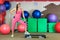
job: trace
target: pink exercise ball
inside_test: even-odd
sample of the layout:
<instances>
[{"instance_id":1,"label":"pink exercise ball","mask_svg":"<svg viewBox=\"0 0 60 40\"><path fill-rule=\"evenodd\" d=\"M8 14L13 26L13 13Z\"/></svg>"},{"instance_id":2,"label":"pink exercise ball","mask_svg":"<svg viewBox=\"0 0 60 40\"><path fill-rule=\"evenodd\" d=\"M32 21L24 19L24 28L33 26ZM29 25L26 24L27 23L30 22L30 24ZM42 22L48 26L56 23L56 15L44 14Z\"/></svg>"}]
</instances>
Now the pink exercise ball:
<instances>
[{"instance_id":1,"label":"pink exercise ball","mask_svg":"<svg viewBox=\"0 0 60 40\"><path fill-rule=\"evenodd\" d=\"M4 34L5 35L10 33L10 26L7 24L3 24L2 26L1 24L0 30L1 34Z\"/></svg>"},{"instance_id":2,"label":"pink exercise ball","mask_svg":"<svg viewBox=\"0 0 60 40\"><path fill-rule=\"evenodd\" d=\"M0 0L0 4L3 4L5 0Z\"/></svg>"},{"instance_id":3,"label":"pink exercise ball","mask_svg":"<svg viewBox=\"0 0 60 40\"><path fill-rule=\"evenodd\" d=\"M19 32L24 32L26 27L22 24L20 24L17 29L18 29Z\"/></svg>"}]
</instances>

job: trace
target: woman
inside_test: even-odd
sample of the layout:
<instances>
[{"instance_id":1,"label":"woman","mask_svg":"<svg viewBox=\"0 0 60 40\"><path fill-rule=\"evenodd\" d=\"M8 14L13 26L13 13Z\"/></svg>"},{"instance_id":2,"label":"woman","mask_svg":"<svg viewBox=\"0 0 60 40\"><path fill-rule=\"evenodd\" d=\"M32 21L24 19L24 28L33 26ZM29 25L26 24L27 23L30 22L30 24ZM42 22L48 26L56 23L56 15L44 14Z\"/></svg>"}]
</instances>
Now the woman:
<instances>
[{"instance_id":1,"label":"woman","mask_svg":"<svg viewBox=\"0 0 60 40\"><path fill-rule=\"evenodd\" d=\"M15 10L16 12L16 13L12 21L12 38L14 35L14 29L17 22L19 22L24 25L26 26L26 23L23 23L25 22L21 20L21 14L23 14L23 17L26 22L24 15L23 11L20 5L22 4L19 3L15 6L17 7L13 9L9 12L12 14ZM26 32L26 29L25 30Z\"/></svg>"}]
</instances>

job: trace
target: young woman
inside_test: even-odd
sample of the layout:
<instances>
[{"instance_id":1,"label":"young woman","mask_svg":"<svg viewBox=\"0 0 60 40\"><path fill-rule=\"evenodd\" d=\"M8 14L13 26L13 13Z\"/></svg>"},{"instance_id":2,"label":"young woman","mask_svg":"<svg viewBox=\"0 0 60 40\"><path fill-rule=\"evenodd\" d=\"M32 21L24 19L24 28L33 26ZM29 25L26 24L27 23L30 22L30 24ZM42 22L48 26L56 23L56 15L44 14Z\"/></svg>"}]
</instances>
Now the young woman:
<instances>
[{"instance_id":1,"label":"young woman","mask_svg":"<svg viewBox=\"0 0 60 40\"><path fill-rule=\"evenodd\" d=\"M26 23L23 23L25 22L21 20L21 14L22 14L25 21L26 21L24 15L24 13L20 5L22 4L18 3L16 6L16 8L12 9L10 12L11 14L16 11L16 13L12 21L12 35L11 35L13 38L14 34L14 29L17 22L19 22L24 25L24 26L27 27ZM25 27L25 31L26 31L26 29Z\"/></svg>"}]
</instances>

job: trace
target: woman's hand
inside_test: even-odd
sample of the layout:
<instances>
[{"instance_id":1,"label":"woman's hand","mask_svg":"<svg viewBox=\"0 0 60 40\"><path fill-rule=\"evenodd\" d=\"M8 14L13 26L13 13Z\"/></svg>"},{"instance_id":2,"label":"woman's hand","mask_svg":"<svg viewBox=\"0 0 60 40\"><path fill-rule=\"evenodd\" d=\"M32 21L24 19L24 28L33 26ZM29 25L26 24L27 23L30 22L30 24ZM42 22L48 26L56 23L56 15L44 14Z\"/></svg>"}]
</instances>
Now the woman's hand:
<instances>
[{"instance_id":1,"label":"woman's hand","mask_svg":"<svg viewBox=\"0 0 60 40\"><path fill-rule=\"evenodd\" d=\"M16 12L16 8L12 9L10 12L12 15L15 10Z\"/></svg>"}]
</instances>

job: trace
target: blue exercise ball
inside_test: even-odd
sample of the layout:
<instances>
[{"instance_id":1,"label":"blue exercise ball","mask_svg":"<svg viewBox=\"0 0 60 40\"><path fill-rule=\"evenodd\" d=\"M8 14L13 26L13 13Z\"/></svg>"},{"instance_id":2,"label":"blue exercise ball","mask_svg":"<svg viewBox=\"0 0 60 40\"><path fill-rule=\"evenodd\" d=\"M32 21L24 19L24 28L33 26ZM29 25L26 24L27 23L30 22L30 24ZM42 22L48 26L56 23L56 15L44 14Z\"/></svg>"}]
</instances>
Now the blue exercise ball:
<instances>
[{"instance_id":1,"label":"blue exercise ball","mask_svg":"<svg viewBox=\"0 0 60 40\"><path fill-rule=\"evenodd\" d=\"M36 18L40 18L41 16L41 12L38 10L34 10L32 14L33 17Z\"/></svg>"},{"instance_id":2,"label":"blue exercise ball","mask_svg":"<svg viewBox=\"0 0 60 40\"><path fill-rule=\"evenodd\" d=\"M28 11L24 11L24 15L26 19L27 18L29 17L29 12Z\"/></svg>"},{"instance_id":3,"label":"blue exercise ball","mask_svg":"<svg viewBox=\"0 0 60 40\"><path fill-rule=\"evenodd\" d=\"M6 9L5 5L1 4L0 5L0 13L6 11Z\"/></svg>"},{"instance_id":4,"label":"blue exercise ball","mask_svg":"<svg viewBox=\"0 0 60 40\"><path fill-rule=\"evenodd\" d=\"M4 4L6 8L6 10L9 10L11 6L10 2L9 1L5 1Z\"/></svg>"},{"instance_id":5,"label":"blue exercise ball","mask_svg":"<svg viewBox=\"0 0 60 40\"><path fill-rule=\"evenodd\" d=\"M50 15L49 13L47 17L48 21L49 22L57 22L58 20L58 18L55 14L51 13Z\"/></svg>"}]
</instances>

